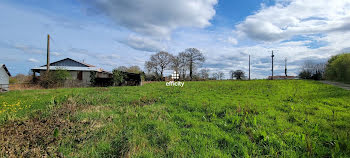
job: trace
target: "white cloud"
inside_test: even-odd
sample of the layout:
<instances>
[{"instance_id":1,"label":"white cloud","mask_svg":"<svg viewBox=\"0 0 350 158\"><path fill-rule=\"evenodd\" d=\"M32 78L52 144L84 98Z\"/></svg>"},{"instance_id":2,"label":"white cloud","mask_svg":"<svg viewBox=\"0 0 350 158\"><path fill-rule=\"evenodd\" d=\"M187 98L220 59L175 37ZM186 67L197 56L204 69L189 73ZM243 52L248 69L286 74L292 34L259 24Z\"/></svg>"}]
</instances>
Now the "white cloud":
<instances>
[{"instance_id":1,"label":"white cloud","mask_svg":"<svg viewBox=\"0 0 350 158\"><path fill-rule=\"evenodd\" d=\"M233 44L233 45L237 45L238 43L237 39L236 39L232 37L228 37L227 42Z\"/></svg>"},{"instance_id":2,"label":"white cloud","mask_svg":"<svg viewBox=\"0 0 350 158\"><path fill-rule=\"evenodd\" d=\"M120 56L116 54L110 54L106 55L102 54L100 55L96 55L96 57L103 60L107 60L120 59Z\"/></svg>"},{"instance_id":3,"label":"white cloud","mask_svg":"<svg viewBox=\"0 0 350 158\"><path fill-rule=\"evenodd\" d=\"M238 28L232 32L232 28L225 28L200 29L208 26L215 13L214 7L218 0L180 0L176 1L152 0L147 1L141 0L128 1L124 0L97 0L97 2L87 2L92 5L96 5L98 10L112 19L118 26L99 22L106 19L98 17L74 18L84 16L77 16L65 17L70 21L74 21L71 27L66 25L57 25L48 15L64 15L60 13L47 14L43 15L39 12L32 10L19 9L15 7L8 9L0 6L7 14L0 15L4 19L14 19L3 23L5 29L1 33L6 41L18 41L26 45L14 45L10 42L1 49L5 58L3 62L8 62L7 58L13 58L19 61L25 61L29 58L44 58L46 51L45 45L46 37L46 32L55 32L52 50L53 59L60 53L62 58L69 57L79 60L85 59L88 63L108 69L123 65L127 66L136 65L143 67L144 63L152 53L161 50L166 50L174 55L190 47L194 47L202 50L207 59L203 67L211 70L211 72L220 71L225 72L226 78L230 70L241 69L248 72L248 54L251 54L252 72L252 78L265 78L271 74L271 50L276 50L275 66L275 75L282 75L284 71L283 62L286 56L288 60L288 67L291 75L297 74L299 65L305 60L324 61L330 56L350 49L349 15L349 0L318 1L308 0L277 0L277 6L264 6L235 27ZM5 53L12 52L14 47L22 53L21 58L13 57ZM31 67L27 61L28 66L19 71L25 72ZM84 29L79 29L73 25L82 24ZM171 38L165 37L171 34ZM320 43L326 43L320 47Z\"/></svg>"},{"instance_id":4,"label":"white cloud","mask_svg":"<svg viewBox=\"0 0 350 158\"><path fill-rule=\"evenodd\" d=\"M39 48L31 45L18 44L14 44L12 47L25 53L36 54L46 54L47 50L43 48ZM52 51L51 50L50 55L56 56L60 56L62 54L56 51Z\"/></svg>"},{"instance_id":5,"label":"white cloud","mask_svg":"<svg viewBox=\"0 0 350 158\"><path fill-rule=\"evenodd\" d=\"M33 58L29 58L27 61L34 63L39 63L39 60Z\"/></svg>"},{"instance_id":6,"label":"white cloud","mask_svg":"<svg viewBox=\"0 0 350 158\"><path fill-rule=\"evenodd\" d=\"M225 73L225 77L228 78L230 70L242 70L248 74L248 55L251 55L251 78L267 78L271 73L271 50L275 50L275 63L274 71L275 75L284 75L284 59L288 58L288 75L298 75L300 65L306 60L314 61L315 63L324 62L331 56L341 52L345 48L349 48L350 32L346 33L340 33L329 36L321 36L309 37L301 41L288 41L268 43L264 42L245 45L243 42L239 45L234 45L214 37L222 37L222 39L228 39L232 35L226 35L226 38L223 34L227 34L226 32L222 33L214 32L202 32L199 34L192 32L180 35L176 34L174 35L178 37L177 42L173 42L169 47L174 50L173 53L179 52L188 47L193 47L201 49L207 59L202 67L210 69L211 73L220 71ZM319 41L325 41L330 44L321 47L310 48L310 45L317 43ZM201 42L193 43L192 39L202 39Z\"/></svg>"},{"instance_id":7,"label":"white cloud","mask_svg":"<svg viewBox=\"0 0 350 158\"><path fill-rule=\"evenodd\" d=\"M122 43L123 43L132 48L138 50L150 52L155 52L163 50L165 50L165 46L159 41L153 40L153 39L142 36L131 35L124 41L118 41Z\"/></svg>"},{"instance_id":8,"label":"white cloud","mask_svg":"<svg viewBox=\"0 0 350 158\"><path fill-rule=\"evenodd\" d=\"M50 54L56 56L60 56L62 54L58 52L50 52Z\"/></svg>"},{"instance_id":9,"label":"white cloud","mask_svg":"<svg viewBox=\"0 0 350 158\"><path fill-rule=\"evenodd\" d=\"M43 49L37 48L33 46L27 45L17 44L16 43L13 47L26 53L40 54L45 53Z\"/></svg>"},{"instance_id":10,"label":"white cloud","mask_svg":"<svg viewBox=\"0 0 350 158\"><path fill-rule=\"evenodd\" d=\"M160 37L169 36L172 30L181 27L197 27L202 28L210 25L209 21L216 14L214 7L218 2L218 0L154 0L132 0L134 1L126 0L100 0L93 2L85 2L91 6L90 10L94 12L104 13L118 24L138 33Z\"/></svg>"},{"instance_id":11,"label":"white cloud","mask_svg":"<svg viewBox=\"0 0 350 158\"><path fill-rule=\"evenodd\" d=\"M236 26L238 32L253 39L263 41L279 41L291 38L296 35L314 34L336 32L350 31L350 0L319 0L316 2L313 0L288 0L288 3L284 3L287 1L280 1L274 6L262 8L262 9L253 15L249 16L241 23Z\"/></svg>"}]
</instances>

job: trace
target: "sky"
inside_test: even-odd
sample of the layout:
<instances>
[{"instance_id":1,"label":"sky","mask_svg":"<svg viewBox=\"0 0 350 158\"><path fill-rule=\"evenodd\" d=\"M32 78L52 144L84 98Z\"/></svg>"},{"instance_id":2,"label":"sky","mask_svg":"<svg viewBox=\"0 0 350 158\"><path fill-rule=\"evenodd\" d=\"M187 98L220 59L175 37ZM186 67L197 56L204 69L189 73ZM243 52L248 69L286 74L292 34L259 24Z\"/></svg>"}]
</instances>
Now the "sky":
<instances>
[{"instance_id":1,"label":"sky","mask_svg":"<svg viewBox=\"0 0 350 158\"><path fill-rule=\"evenodd\" d=\"M52 0L48 1L36 0L2 0L0 3L1 17L0 26L0 63L4 63L12 74L28 74L32 68L44 65L46 61L46 48L47 34L50 34L51 61L55 61L69 57L76 60L85 62L110 71L119 66L129 66L136 65L144 69L144 64L155 52L164 51L176 55L188 48L197 48L204 54L206 60L199 69L206 68L212 73L221 71L225 73L225 78L229 78L229 71L234 70L242 70L248 73L248 56L251 55L251 78L267 78L271 73L271 50L275 53L274 64L274 75L284 75L284 62L287 58L288 75L297 75L302 64L306 61L317 63L326 62L328 58L339 53L350 52L350 0L318 0L316 4L314 0L166 0L89 0Z\"/></svg>"}]
</instances>

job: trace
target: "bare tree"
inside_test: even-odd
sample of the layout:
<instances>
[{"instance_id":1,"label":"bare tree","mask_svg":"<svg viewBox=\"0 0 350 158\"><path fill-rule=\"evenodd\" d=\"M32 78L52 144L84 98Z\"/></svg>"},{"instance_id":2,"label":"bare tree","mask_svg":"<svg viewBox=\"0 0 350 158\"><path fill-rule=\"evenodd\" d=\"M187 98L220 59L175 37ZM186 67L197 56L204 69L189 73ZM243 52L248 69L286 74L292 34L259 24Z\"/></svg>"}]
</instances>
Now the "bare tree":
<instances>
[{"instance_id":1,"label":"bare tree","mask_svg":"<svg viewBox=\"0 0 350 158\"><path fill-rule=\"evenodd\" d=\"M198 49L194 48L189 48L185 50L186 57L187 57L191 80L192 80L193 76L193 74L195 66L197 66L201 64L205 61L205 57L203 55Z\"/></svg>"},{"instance_id":2,"label":"bare tree","mask_svg":"<svg viewBox=\"0 0 350 158\"><path fill-rule=\"evenodd\" d=\"M233 72L234 76L237 80L241 80L246 76L244 75L245 73L241 70L237 70Z\"/></svg>"},{"instance_id":3,"label":"bare tree","mask_svg":"<svg viewBox=\"0 0 350 158\"><path fill-rule=\"evenodd\" d=\"M116 70L124 72L127 72L128 68L125 66L120 66L116 68Z\"/></svg>"},{"instance_id":4,"label":"bare tree","mask_svg":"<svg viewBox=\"0 0 350 158\"><path fill-rule=\"evenodd\" d=\"M220 73L216 72L212 74L212 78L216 80L219 80L219 74Z\"/></svg>"},{"instance_id":5,"label":"bare tree","mask_svg":"<svg viewBox=\"0 0 350 158\"><path fill-rule=\"evenodd\" d=\"M201 69L199 73L200 77L203 79L208 79L209 77L209 69Z\"/></svg>"},{"instance_id":6,"label":"bare tree","mask_svg":"<svg viewBox=\"0 0 350 158\"><path fill-rule=\"evenodd\" d=\"M150 61L146 61L145 63L145 67L147 71L146 77L147 75L148 80L159 80L160 78L160 70L158 66L157 66L155 62Z\"/></svg>"},{"instance_id":7,"label":"bare tree","mask_svg":"<svg viewBox=\"0 0 350 158\"><path fill-rule=\"evenodd\" d=\"M171 62L174 57L170 54L167 52L162 51L160 52L155 54L150 57L150 61L147 61L145 64L146 69L154 72L157 74L160 74L160 77L163 78L163 73L165 69L169 67Z\"/></svg>"},{"instance_id":8,"label":"bare tree","mask_svg":"<svg viewBox=\"0 0 350 158\"><path fill-rule=\"evenodd\" d=\"M222 72L215 72L217 73L213 73L213 78L215 78L217 80L222 80L224 77L224 73Z\"/></svg>"},{"instance_id":9,"label":"bare tree","mask_svg":"<svg viewBox=\"0 0 350 158\"><path fill-rule=\"evenodd\" d=\"M232 80L235 78L234 73L236 71L231 70L229 73L231 81Z\"/></svg>"},{"instance_id":10,"label":"bare tree","mask_svg":"<svg viewBox=\"0 0 350 158\"><path fill-rule=\"evenodd\" d=\"M145 69L146 69L148 73L152 73L159 74L159 72L158 67L157 67L155 62L150 61L146 61L145 64Z\"/></svg>"},{"instance_id":11,"label":"bare tree","mask_svg":"<svg viewBox=\"0 0 350 158\"><path fill-rule=\"evenodd\" d=\"M141 68L138 66L132 66L128 67L124 66L120 66L115 69L114 70L122 71L123 72L136 73L140 73L141 72ZM146 67L147 69L147 66Z\"/></svg>"},{"instance_id":12,"label":"bare tree","mask_svg":"<svg viewBox=\"0 0 350 158\"><path fill-rule=\"evenodd\" d=\"M178 57L179 65L180 76L182 76L182 79L185 80L186 74L188 67L188 60L185 52L181 52L177 57Z\"/></svg>"},{"instance_id":13,"label":"bare tree","mask_svg":"<svg viewBox=\"0 0 350 158\"><path fill-rule=\"evenodd\" d=\"M180 69L180 63L181 65L180 61L179 56L174 56L171 60L171 68L175 71L179 73Z\"/></svg>"},{"instance_id":14,"label":"bare tree","mask_svg":"<svg viewBox=\"0 0 350 158\"><path fill-rule=\"evenodd\" d=\"M313 62L309 60L306 60L301 67L301 70L299 74L299 77L303 79L310 79L319 80L323 78L324 76L326 65L325 63L318 63L318 64Z\"/></svg>"},{"instance_id":15,"label":"bare tree","mask_svg":"<svg viewBox=\"0 0 350 158\"><path fill-rule=\"evenodd\" d=\"M219 72L219 78L221 81L224 77L224 73L223 72Z\"/></svg>"},{"instance_id":16,"label":"bare tree","mask_svg":"<svg viewBox=\"0 0 350 158\"><path fill-rule=\"evenodd\" d=\"M326 64L324 63L315 63L309 60L305 61L301 67L302 70L309 71L312 73L316 73L319 72L323 74L325 70Z\"/></svg>"},{"instance_id":17,"label":"bare tree","mask_svg":"<svg viewBox=\"0 0 350 158\"><path fill-rule=\"evenodd\" d=\"M140 73L141 72L141 68L138 66L130 66L127 70L127 72L132 73Z\"/></svg>"}]
</instances>

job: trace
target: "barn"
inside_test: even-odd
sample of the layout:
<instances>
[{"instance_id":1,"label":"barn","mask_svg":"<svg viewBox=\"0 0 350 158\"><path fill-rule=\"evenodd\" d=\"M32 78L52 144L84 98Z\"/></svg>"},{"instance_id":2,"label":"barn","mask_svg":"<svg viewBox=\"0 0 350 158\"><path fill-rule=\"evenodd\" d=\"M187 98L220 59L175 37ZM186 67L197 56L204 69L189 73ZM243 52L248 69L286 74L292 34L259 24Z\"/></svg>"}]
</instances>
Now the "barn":
<instances>
[{"instance_id":1,"label":"barn","mask_svg":"<svg viewBox=\"0 0 350 158\"><path fill-rule=\"evenodd\" d=\"M9 91L9 79L11 76L10 72L8 70L5 65L6 64L0 64L0 92L4 92Z\"/></svg>"},{"instance_id":2,"label":"barn","mask_svg":"<svg viewBox=\"0 0 350 158\"><path fill-rule=\"evenodd\" d=\"M69 58L66 58L52 63L50 63L49 68L50 71L61 70L66 70L70 73L71 77L69 81L68 79L65 84L68 86L90 86L91 84L91 79L92 75L95 75L95 81L97 81L97 85L103 86L107 86L113 84L111 83L112 77L112 73L109 72L102 69L103 68L98 68L92 65ZM39 75L45 73L47 68L46 65L42 65L44 66L33 68L32 70L34 78L40 78Z\"/></svg>"}]
</instances>

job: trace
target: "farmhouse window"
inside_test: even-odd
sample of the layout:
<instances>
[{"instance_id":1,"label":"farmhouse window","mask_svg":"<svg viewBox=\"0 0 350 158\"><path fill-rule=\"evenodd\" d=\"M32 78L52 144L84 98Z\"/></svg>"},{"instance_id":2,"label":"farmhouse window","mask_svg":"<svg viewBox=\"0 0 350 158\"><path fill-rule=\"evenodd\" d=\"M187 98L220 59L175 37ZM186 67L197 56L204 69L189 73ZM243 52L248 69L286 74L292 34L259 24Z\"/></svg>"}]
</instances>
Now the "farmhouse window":
<instances>
[{"instance_id":1,"label":"farmhouse window","mask_svg":"<svg viewBox=\"0 0 350 158\"><path fill-rule=\"evenodd\" d=\"M83 72L81 71L79 72L78 73L78 77L77 75L78 80L82 80L83 78Z\"/></svg>"}]
</instances>

